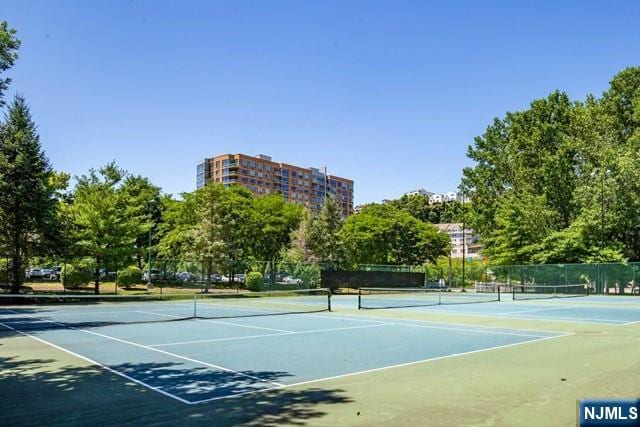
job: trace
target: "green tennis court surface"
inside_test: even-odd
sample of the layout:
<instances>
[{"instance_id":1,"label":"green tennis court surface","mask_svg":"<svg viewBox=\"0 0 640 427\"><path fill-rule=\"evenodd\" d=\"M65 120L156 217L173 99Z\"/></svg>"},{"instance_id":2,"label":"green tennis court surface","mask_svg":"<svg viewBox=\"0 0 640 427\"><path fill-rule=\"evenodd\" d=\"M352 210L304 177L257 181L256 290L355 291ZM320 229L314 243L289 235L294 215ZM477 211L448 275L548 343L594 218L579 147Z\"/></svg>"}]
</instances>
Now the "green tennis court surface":
<instances>
[{"instance_id":1,"label":"green tennis court surface","mask_svg":"<svg viewBox=\"0 0 640 427\"><path fill-rule=\"evenodd\" d=\"M211 423L215 425L352 424L369 425L386 421L398 425L455 425L463 423L518 425L519 414L528 414L528 420L561 419L560 425L574 421L575 399L583 396L640 392L637 382L628 377L640 367L637 336L640 318L640 300L634 297L593 296L513 301L513 295L475 294L450 295L430 292L372 292L366 295L330 295L324 290L265 294L137 298L128 297L86 298L43 297L4 301L0 309L0 392L6 395L13 393L45 403L30 407L6 403L3 418L12 424L46 423L85 424L88 415L96 418L98 424L119 424L142 412L152 423L173 424Z\"/></svg>"}]
</instances>

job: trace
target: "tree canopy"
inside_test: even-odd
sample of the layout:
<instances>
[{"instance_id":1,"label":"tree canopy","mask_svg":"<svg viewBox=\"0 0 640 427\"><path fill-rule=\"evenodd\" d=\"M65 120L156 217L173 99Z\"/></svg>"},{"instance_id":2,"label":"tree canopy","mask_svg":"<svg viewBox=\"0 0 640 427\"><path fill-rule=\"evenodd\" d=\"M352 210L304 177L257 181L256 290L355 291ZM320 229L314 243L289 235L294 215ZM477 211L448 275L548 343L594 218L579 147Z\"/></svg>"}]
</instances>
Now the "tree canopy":
<instances>
[{"instance_id":1,"label":"tree canopy","mask_svg":"<svg viewBox=\"0 0 640 427\"><path fill-rule=\"evenodd\" d=\"M640 179L640 67L630 67L613 77L608 90L599 98L590 95L583 101L571 101L566 93L556 91L546 98L533 101L528 110L508 113L501 119L496 118L468 150L468 155L476 164L464 170L463 185L473 201L471 223L481 236L485 254L495 263L566 262L640 260Z\"/></svg>"}]
</instances>

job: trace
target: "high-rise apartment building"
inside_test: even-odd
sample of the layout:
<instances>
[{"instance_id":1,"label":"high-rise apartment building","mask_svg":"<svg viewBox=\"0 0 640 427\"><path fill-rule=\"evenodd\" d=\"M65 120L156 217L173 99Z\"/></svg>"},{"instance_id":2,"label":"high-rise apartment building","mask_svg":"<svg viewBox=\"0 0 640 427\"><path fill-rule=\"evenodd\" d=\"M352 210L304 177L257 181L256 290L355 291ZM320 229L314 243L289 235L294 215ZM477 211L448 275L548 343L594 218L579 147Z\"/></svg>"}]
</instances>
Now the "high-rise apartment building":
<instances>
[{"instance_id":1,"label":"high-rise apartment building","mask_svg":"<svg viewBox=\"0 0 640 427\"><path fill-rule=\"evenodd\" d=\"M263 155L251 156L243 154L223 154L211 158L207 158L197 166L197 189L211 182L226 185L241 185L257 195L272 193L280 193L287 201L303 205L315 212L320 210L324 202L325 197L334 197L344 217L353 213L353 181L345 178L329 175L316 168L305 168L284 163L274 162L270 156Z\"/></svg>"}]
</instances>

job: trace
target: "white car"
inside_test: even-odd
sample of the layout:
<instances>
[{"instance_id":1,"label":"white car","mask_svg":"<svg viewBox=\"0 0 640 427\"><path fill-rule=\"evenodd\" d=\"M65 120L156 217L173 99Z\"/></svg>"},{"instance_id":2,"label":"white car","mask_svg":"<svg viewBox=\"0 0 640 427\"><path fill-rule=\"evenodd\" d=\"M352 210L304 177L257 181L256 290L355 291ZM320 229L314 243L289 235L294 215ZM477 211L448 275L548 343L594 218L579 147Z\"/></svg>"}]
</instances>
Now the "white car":
<instances>
[{"instance_id":1,"label":"white car","mask_svg":"<svg viewBox=\"0 0 640 427\"><path fill-rule=\"evenodd\" d=\"M293 276L285 276L282 281L283 283L288 284L297 285L301 285L303 282L303 280L295 277Z\"/></svg>"}]
</instances>

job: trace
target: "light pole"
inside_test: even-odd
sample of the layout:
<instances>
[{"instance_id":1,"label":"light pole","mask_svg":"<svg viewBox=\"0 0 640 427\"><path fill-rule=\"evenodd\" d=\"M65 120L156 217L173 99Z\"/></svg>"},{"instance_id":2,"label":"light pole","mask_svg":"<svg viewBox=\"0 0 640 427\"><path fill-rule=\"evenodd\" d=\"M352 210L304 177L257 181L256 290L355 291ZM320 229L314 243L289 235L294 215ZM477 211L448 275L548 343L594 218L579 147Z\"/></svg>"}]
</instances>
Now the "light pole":
<instances>
[{"instance_id":1,"label":"light pole","mask_svg":"<svg viewBox=\"0 0 640 427\"><path fill-rule=\"evenodd\" d=\"M152 232L150 227L149 233L148 252L148 275L147 288L148 288L153 285L152 284L151 273L151 269L152 253L151 255L152 247Z\"/></svg>"},{"instance_id":2,"label":"light pole","mask_svg":"<svg viewBox=\"0 0 640 427\"><path fill-rule=\"evenodd\" d=\"M605 204L604 191L605 177L605 173L602 173L601 180L601 207L600 218L601 222L600 245L600 253L601 251L600 257L602 257L602 252L604 249L604 214ZM606 174L610 173L607 169Z\"/></svg>"},{"instance_id":3,"label":"light pole","mask_svg":"<svg viewBox=\"0 0 640 427\"><path fill-rule=\"evenodd\" d=\"M462 256L463 254L462 263L462 286L463 292L465 289L465 263L466 255L465 251L466 245L466 234L465 230L466 226L466 220L464 204L465 202L465 195L463 190L462 195Z\"/></svg>"}]
</instances>

